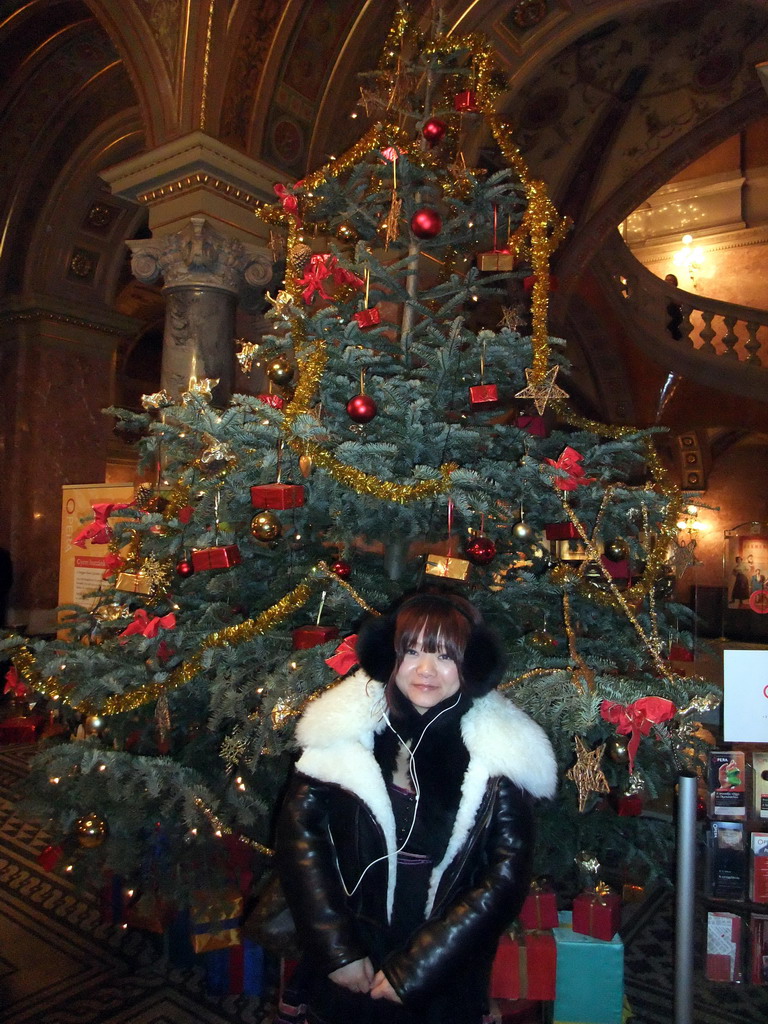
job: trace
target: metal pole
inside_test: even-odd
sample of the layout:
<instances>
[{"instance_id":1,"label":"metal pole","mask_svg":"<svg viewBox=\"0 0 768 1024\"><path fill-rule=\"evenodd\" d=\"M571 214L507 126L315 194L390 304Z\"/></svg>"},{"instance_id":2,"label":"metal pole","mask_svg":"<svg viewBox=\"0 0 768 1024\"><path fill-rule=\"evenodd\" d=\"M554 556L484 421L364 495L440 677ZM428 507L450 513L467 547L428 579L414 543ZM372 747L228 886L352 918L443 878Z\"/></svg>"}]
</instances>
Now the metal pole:
<instances>
[{"instance_id":1,"label":"metal pole","mask_svg":"<svg viewBox=\"0 0 768 1024\"><path fill-rule=\"evenodd\" d=\"M695 855L695 836L697 789L696 775L681 774L678 779L677 824L676 934L675 939L675 1024L693 1024L693 961L694 939Z\"/></svg>"}]
</instances>

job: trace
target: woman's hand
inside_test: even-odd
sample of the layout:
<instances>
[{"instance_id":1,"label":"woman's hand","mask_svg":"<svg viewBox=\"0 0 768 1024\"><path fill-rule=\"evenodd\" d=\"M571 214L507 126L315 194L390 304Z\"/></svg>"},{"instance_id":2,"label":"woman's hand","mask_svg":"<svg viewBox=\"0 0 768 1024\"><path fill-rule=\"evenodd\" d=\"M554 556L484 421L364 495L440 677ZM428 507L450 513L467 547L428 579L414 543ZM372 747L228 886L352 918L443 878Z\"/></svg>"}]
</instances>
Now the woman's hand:
<instances>
[{"instance_id":1,"label":"woman's hand","mask_svg":"<svg viewBox=\"0 0 768 1024\"><path fill-rule=\"evenodd\" d=\"M391 984L382 971L378 971L373 979L373 984L370 993L372 999L386 999L398 1004L402 1004L402 1000L393 988Z\"/></svg>"},{"instance_id":2,"label":"woman's hand","mask_svg":"<svg viewBox=\"0 0 768 1024\"><path fill-rule=\"evenodd\" d=\"M370 992L374 977L373 967L370 959L366 957L343 966L330 973L328 976L331 981L353 992L366 993Z\"/></svg>"}]
</instances>

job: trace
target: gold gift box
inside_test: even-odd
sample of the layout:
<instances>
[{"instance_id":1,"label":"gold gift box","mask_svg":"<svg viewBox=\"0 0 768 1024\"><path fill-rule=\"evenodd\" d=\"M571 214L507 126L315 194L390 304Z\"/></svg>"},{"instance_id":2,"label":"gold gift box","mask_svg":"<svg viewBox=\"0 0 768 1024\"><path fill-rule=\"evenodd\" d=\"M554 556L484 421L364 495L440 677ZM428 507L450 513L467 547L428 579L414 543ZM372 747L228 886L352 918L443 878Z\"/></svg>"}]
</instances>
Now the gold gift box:
<instances>
[{"instance_id":1,"label":"gold gift box","mask_svg":"<svg viewBox=\"0 0 768 1024\"><path fill-rule=\"evenodd\" d=\"M495 250L477 254L477 266L480 271L494 271L498 272L511 271L514 269L514 255L511 251L505 250Z\"/></svg>"},{"instance_id":2,"label":"gold gift box","mask_svg":"<svg viewBox=\"0 0 768 1024\"><path fill-rule=\"evenodd\" d=\"M450 555L443 555L431 553L427 555L425 571L429 574L445 578L464 580L468 578L470 567L470 561Z\"/></svg>"},{"instance_id":3,"label":"gold gift box","mask_svg":"<svg viewBox=\"0 0 768 1024\"><path fill-rule=\"evenodd\" d=\"M235 890L218 893L195 893L190 911L191 941L195 953L209 952L240 945L242 940L240 927L243 913L243 897Z\"/></svg>"},{"instance_id":4,"label":"gold gift box","mask_svg":"<svg viewBox=\"0 0 768 1024\"><path fill-rule=\"evenodd\" d=\"M118 574L117 580L115 585L117 590L143 594L147 595L151 593L152 586L152 582L149 576L133 573L122 572Z\"/></svg>"}]
</instances>

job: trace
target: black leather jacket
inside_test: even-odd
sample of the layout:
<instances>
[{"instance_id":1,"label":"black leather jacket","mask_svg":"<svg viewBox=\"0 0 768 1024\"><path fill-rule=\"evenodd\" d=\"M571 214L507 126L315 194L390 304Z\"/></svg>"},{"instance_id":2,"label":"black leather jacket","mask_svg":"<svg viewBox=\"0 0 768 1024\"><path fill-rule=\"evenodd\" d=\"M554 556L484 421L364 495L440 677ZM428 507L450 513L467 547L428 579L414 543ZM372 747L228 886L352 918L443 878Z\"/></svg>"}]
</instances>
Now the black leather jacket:
<instances>
[{"instance_id":1,"label":"black leather jacket","mask_svg":"<svg viewBox=\"0 0 768 1024\"><path fill-rule=\"evenodd\" d=\"M437 992L455 988L466 998L468 985L478 986L483 994L487 988L487 978L499 936L516 917L528 889L533 835L531 800L506 778L490 779L468 839L441 878L431 914L406 947L391 952L381 949L386 921L386 861L370 868L356 892L347 897L340 878L354 884L369 863L386 853L381 829L368 809L355 796L339 788L298 775L294 778L281 816L277 846L279 870L299 934L319 969L326 973L369 955L382 970L406 1005L427 1000Z\"/></svg>"},{"instance_id":2,"label":"black leather jacket","mask_svg":"<svg viewBox=\"0 0 768 1024\"><path fill-rule=\"evenodd\" d=\"M323 975L369 955L376 969L381 968L406 1006L432 1004L435 998L461 998L482 1006L498 937L517 915L528 888L533 841L532 798L553 795L557 770L550 746L539 727L498 693L479 698L459 722L468 760L458 808L439 825L445 856L435 870L425 921L399 949L387 948L387 927L394 891L395 841L387 815L392 810L373 748L374 735L385 728L380 712L382 687L358 672L311 704L296 732L303 750L280 817L276 845L277 865L300 938L317 969ZM418 770L440 774L444 758L431 755Z\"/></svg>"}]
</instances>

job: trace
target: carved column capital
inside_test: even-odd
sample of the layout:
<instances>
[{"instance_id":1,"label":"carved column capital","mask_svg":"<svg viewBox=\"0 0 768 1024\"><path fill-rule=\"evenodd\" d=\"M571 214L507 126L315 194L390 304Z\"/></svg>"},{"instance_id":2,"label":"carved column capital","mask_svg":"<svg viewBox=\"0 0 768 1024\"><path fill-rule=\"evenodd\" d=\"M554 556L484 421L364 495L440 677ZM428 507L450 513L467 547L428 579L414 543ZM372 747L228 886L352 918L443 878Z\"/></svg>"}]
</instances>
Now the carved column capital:
<instances>
[{"instance_id":1,"label":"carved column capital","mask_svg":"<svg viewBox=\"0 0 768 1024\"><path fill-rule=\"evenodd\" d=\"M272 263L264 249L225 235L214 229L205 216L192 216L183 229L173 234L155 238L127 241L132 253L131 265L134 276L144 283L152 283L163 277L166 290L188 287L201 288L216 288L237 295L244 283L252 287L265 287L272 276Z\"/></svg>"}]
</instances>

